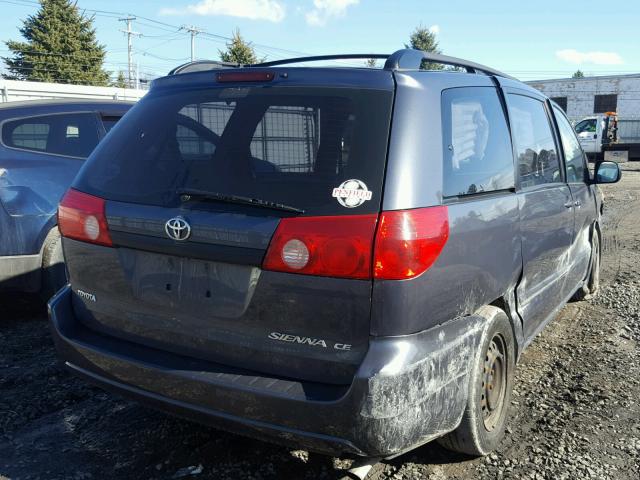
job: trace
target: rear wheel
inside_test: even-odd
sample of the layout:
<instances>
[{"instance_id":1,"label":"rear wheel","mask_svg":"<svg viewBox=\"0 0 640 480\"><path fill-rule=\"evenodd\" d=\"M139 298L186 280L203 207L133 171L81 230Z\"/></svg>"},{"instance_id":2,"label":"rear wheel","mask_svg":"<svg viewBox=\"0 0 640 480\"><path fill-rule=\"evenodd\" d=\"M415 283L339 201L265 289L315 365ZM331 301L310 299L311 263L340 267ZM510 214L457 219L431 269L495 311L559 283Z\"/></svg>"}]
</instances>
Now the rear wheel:
<instances>
[{"instance_id":1,"label":"rear wheel","mask_svg":"<svg viewBox=\"0 0 640 480\"><path fill-rule=\"evenodd\" d=\"M62 248L61 237L57 227L54 227L46 237L43 248L42 263L42 279L40 296L46 301L50 299L55 293L67 283L67 279Z\"/></svg>"},{"instance_id":2,"label":"rear wheel","mask_svg":"<svg viewBox=\"0 0 640 480\"><path fill-rule=\"evenodd\" d=\"M495 307L486 307L484 315L488 322L473 366L470 373L467 404L460 424L457 429L438 440L441 445L450 450L476 456L486 455L497 447L504 435L513 382L515 365L515 342L511 326L505 312Z\"/></svg>"}]
</instances>

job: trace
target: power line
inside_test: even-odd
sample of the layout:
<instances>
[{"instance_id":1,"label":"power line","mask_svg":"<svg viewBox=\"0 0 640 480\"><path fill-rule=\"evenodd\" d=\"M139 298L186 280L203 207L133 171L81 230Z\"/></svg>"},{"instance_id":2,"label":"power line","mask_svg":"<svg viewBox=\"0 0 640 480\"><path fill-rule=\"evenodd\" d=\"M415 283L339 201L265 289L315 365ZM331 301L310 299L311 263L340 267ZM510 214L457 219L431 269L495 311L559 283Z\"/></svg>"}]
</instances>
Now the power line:
<instances>
[{"instance_id":1,"label":"power line","mask_svg":"<svg viewBox=\"0 0 640 480\"><path fill-rule=\"evenodd\" d=\"M124 17L130 16L135 17L138 23L153 28L164 29L169 32L173 33L182 27L132 13L126 13L113 11L84 8L78 6L79 10L92 13L98 16L105 16L109 18ZM281 52L290 55L303 56L309 53L286 49L259 43L252 43L253 46L269 50ZM39 2L32 0L0 0L0 3L10 3L18 5L30 6L34 5L39 6ZM201 30L200 32L203 36L228 42L234 40L230 37Z\"/></svg>"},{"instance_id":2,"label":"power line","mask_svg":"<svg viewBox=\"0 0 640 480\"><path fill-rule=\"evenodd\" d=\"M161 60L174 62L172 65L175 65L175 62L180 62L188 61L190 57L174 58L163 57L153 54L146 52L148 53L143 53L144 56L148 56Z\"/></svg>"},{"instance_id":3,"label":"power line","mask_svg":"<svg viewBox=\"0 0 640 480\"><path fill-rule=\"evenodd\" d=\"M182 36L180 35L174 35L174 36L162 42L155 44L150 47L146 48L142 50L136 50L138 54L146 55L149 50L153 49L170 42L175 41L182 38Z\"/></svg>"}]
</instances>

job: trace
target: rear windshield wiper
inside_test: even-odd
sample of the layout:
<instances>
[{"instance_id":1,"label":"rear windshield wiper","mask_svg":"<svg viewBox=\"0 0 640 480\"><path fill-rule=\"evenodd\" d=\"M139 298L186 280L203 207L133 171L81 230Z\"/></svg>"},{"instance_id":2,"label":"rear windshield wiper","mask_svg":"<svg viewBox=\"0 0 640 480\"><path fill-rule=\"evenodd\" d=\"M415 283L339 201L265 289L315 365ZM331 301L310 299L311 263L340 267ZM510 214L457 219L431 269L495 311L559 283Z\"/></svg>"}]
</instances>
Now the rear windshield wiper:
<instances>
[{"instance_id":1,"label":"rear windshield wiper","mask_svg":"<svg viewBox=\"0 0 640 480\"><path fill-rule=\"evenodd\" d=\"M230 194L227 194L196 189L185 188L181 188L176 190L182 202L187 202L194 199L214 201L252 206L289 212L303 214L304 210L299 208L271 201Z\"/></svg>"}]
</instances>

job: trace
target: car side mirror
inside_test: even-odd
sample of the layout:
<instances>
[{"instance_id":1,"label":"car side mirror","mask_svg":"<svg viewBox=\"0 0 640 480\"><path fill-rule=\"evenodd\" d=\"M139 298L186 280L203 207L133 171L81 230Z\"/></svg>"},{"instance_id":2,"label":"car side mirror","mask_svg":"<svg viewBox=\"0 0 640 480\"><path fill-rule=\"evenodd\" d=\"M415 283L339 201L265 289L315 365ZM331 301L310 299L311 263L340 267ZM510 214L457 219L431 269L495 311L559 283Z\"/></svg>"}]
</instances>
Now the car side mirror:
<instances>
[{"instance_id":1,"label":"car side mirror","mask_svg":"<svg viewBox=\"0 0 640 480\"><path fill-rule=\"evenodd\" d=\"M621 177L621 171L617 163L608 161L604 161L596 165L593 183L598 184L608 184L615 183L619 181Z\"/></svg>"}]
</instances>

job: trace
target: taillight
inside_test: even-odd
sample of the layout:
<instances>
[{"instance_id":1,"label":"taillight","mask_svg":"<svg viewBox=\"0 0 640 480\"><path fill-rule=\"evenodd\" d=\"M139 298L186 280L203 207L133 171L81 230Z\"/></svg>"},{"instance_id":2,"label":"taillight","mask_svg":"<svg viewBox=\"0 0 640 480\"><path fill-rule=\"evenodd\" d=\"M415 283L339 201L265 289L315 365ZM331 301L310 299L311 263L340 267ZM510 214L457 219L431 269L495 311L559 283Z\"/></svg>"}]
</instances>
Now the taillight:
<instances>
[{"instance_id":1,"label":"taillight","mask_svg":"<svg viewBox=\"0 0 640 480\"><path fill-rule=\"evenodd\" d=\"M265 270L344 278L369 279L399 280L415 277L426 271L437 259L448 239L449 230L447 206L438 206L418 209L381 212L379 219L376 214L368 215L285 218L281 220L268 248L263 264Z\"/></svg>"},{"instance_id":2,"label":"taillight","mask_svg":"<svg viewBox=\"0 0 640 480\"><path fill-rule=\"evenodd\" d=\"M105 200L73 189L69 189L63 198L58 208L58 226L62 236L76 240L108 246L113 246L112 242L108 229L105 213Z\"/></svg>"},{"instance_id":3,"label":"taillight","mask_svg":"<svg viewBox=\"0 0 640 480\"><path fill-rule=\"evenodd\" d=\"M447 241L449 233L448 212L446 205L433 207L408 210L381 212L374 250L374 278L379 279L395 280L412 278L426 271L435 262Z\"/></svg>"},{"instance_id":4,"label":"taillight","mask_svg":"<svg viewBox=\"0 0 640 480\"><path fill-rule=\"evenodd\" d=\"M272 239L263 263L263 269L311 275L364 279L371 278L372 247L377 218L376 213L371 215L304 217L285 218L281 220Z\"/></svg>"}]
</instances>

